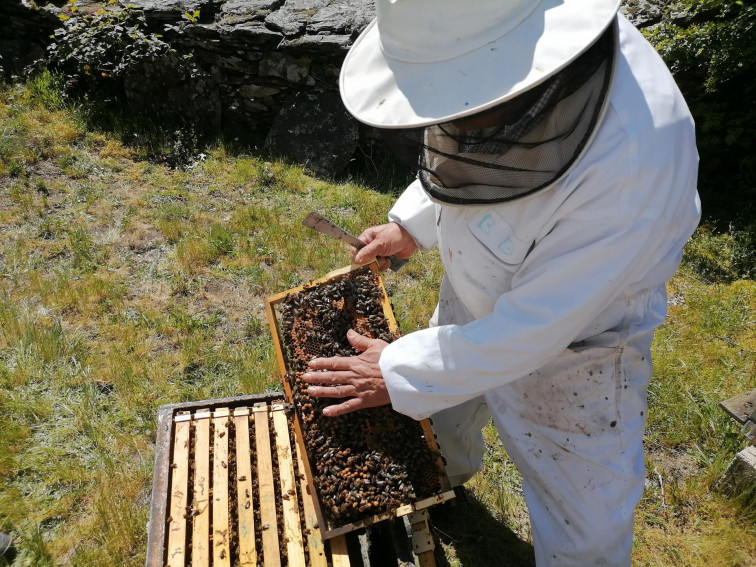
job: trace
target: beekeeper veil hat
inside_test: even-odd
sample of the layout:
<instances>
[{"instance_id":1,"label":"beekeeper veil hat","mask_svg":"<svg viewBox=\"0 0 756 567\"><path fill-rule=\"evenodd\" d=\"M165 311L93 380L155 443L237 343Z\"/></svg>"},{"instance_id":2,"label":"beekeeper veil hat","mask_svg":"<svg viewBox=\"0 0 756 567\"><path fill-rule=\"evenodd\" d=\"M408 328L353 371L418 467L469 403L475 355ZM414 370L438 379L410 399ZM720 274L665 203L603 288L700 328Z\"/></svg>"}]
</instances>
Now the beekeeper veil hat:
<instances>
[{"instance_id":1,"label":"beekeeper veil hat","mask_svg":"<svg viewBox=\"0 0 756 567\"><path fill-rule=\"evenodd\" d=\"M377 18L356 41L346 58L341 75L341 94L347 108L360 121L378 128L389 145L415 170L428 196L435 201L464 205L483 205L514 200L549 187L565 176L585 151L602 120L612 82L616 51L616 0L377 0Z\"/></svg>"}]
</instances>

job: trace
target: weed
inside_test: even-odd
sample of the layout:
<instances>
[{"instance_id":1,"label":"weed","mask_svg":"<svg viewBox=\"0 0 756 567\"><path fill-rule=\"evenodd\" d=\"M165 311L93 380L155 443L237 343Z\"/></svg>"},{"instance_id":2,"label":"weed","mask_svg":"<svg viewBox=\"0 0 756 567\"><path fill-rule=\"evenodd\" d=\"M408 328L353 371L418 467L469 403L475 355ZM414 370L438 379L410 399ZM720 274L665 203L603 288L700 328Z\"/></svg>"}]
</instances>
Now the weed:
<instances>
[{"instance_id":1,"label":"weed","mask_svg":"<svg viewBox=\"0 0 756 567\"><path fill-rule=\"evenodd\" d=\"M185 236L190 227L189 223L185 219L165 217L158 219L156 225L165 239L170 244L176 244Z\"/></svg>"},{"instance_id":2,"label":"weed","mask_svg":"<svg viewBox=\"0 0 756 567\"><path fill-rule=\"evenodd\" d=\"M199 314L193 315L189 313L185 310L179 307L174 307L169 313L172 326L178 330L187 333L194 331L213 328L219 324L222 314L217 312L206 315Z\"/></svg>"},{"instance_id":3,"label":"weed","mask_svg":"<svg viewBox=\"0 0 756 567\"><path fill-rule=\"evenodd\" d=\"M230 254L234 251L235 245L235 240L233 235L227 228L220 224L215 223L210 226L209 237L210 245L216 250L219 255L225 255Z\"/></svg>"},{"instance_id":4,"label":"weed","mask_svg":"<svg viewBox=\"0 0 756 567\"><path fill-rule=\"evenodd\" d=\"M176 255L181 269L187 273L192 274L200 273L218 258L219 254L218 250L206 239L198 235L190 235L178 242L176 249Z\"/></svg>"},{"instance_id":5,"label":"weed","mask_svg":"<svg viewBox=\"0 0 756 567\"><path fill-rule=\"evenodd\" d=\"M121 77L138 62L165 54L171 49L158 35L146 32L146 21L144 15L132 6L122 6L115 1L109 2L107 6L94 12L80 11L76 2L69 2L68 14L59 14L64 26L55 30L55 42L48 47L50 58L66 75L68 81L80 81L87 77L97 78L95 85L104 80Z\"/></svg>"},{"instance_id":6,"label":"weed","mask_svg":"<svg viewBox=\"0 0 756 567\"><path fill-rule=\"evenodd\" d=\"M43 239L48 240L57 239L66 232L62 222L59 218L52 217L48 215L44 215L41 220L38 231L38 236Z\"/></svg>"},{"instance_id":7,"label":"weed","mask_svg":"<svg viewBox=\"0 0 756 567\"><path fill-rule=\"evenodd\" d=\"M45 181L41 179L36 179L34 182L34 187L36 192L46 196L50 196L50 190Z\"/></svg>"},{"instance_id":8,"label":"weed","mask_svg":"<svg viewBox=\"0 0 756 567\"><path fill-rule=\"evenodd\" d=\"M251 340L257 340L263 338L270 331L266 322L253 316L252 316L246 320L244 327L244 336Z\"/></svg>"},{"instance_id":9,"label":"weed","mask_svg":"<svg viewBox=\"0 0 756 567\"><path fill-rule=\"evenodd\" d=\"M756 226L747 225L741 229L730 227L727 232L718 231L715 227L709 224L705 224L699 228L685 248L683 258L683 264L698 274L708 282L731 282L741 278L752 278L756 273Z\"/></svg>"},{"instance_id":10,"label":"weed","mask_svg":"<svg viewBox=\"0 0 756 567\"><path fill-rule=\"evenodd\" d=\"M78 185L74 193L74 197L78 202L82 202L91 205L99 200L103 193L103 189L100 187L95 185L90 182L85 182ZM86 171L86 168L79 167L78 171ZM84 174L84 178L88 177L87 173ZM65 173L66 169L67 168L63 167Z\"/></svg>"},{"instance_id":11,"label":"weed","mask_svg":"<svg viewBox=\"0 0 756 567\"><path fill-rule=\"evenodd\" d=\"M83 271L92 271L96 269L95 257L96 253L96 249L91 237L86 229L80 227L69 231L68 235L73 255L73 268Z\"/></svg>"},{"instance_id":12,"label":"weed","mask_svg":"<svg viewBox=\"0 0 756 567\"><path fill-rule=\"evenodd\" d=\"M37 73L32 75L29 79L26 84L29 93L45 107L50 110L63 110L67 107L69 100L65 93L64 86L65 81L62 74L53 72L48 69L44 69Z\"/></svg>"},{"instance_id":13,"label":"weed","mask_svg":"<svg viewBox=\"0 0 756 567\"><path fill-rule=\"evenodd\" d=\"M34 203L34 195L26 181L21 182L13 182L8 190L8 195L13 203L14 203L23 215L33 211Z\"/></svg>"},{"instance_id":14,"label":"weed","mask_svg":"<svg viewBox=\"0 0 756 567\"><path fill-rule=\"evenodd\" d=\"M197 289L197 283L196 279L183 272L181 272L171 277L170 284L171 295L184 296L188 296Z\"/></svg>"}]
</instances>

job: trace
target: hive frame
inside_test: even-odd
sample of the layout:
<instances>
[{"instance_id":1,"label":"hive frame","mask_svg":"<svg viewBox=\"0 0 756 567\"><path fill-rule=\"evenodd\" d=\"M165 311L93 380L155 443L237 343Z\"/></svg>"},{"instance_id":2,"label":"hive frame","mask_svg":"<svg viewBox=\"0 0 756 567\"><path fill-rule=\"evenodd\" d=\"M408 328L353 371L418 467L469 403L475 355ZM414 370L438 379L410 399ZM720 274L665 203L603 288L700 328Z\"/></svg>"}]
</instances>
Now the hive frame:
<instances>
[{"instance_id":1,"label":"hive frame","mask_svg":"<svg viewBox=\"0 0 756 567\"><path fill-rule=\"evenodd\" d=\"M278 365L287 401L293 404L293 393L287 380L282 379L288 371L282 338L283 334L275 308L288 296L347 274L352 271L367 267L375 274L384 299L381 303L390 331L395 332L398 326L376 261L365 266L353 264L330 272L322 277L283 292L267 297L265 301L265 309L272 335ZM323 541L372 525L377 522L411 514L453 498L454 494L446 475L441 475L439 479L442 488L439 494L357 521L353 521L341 526L334 526L324 515L318 498L316 510ZM419 423L429 449L439 455L436 464L438 470L445 470L429 419L423 419ZM294 412L293 420L297 447L306 456L303 428L298 413ZM308 458L303 458L302 462L310 482L314 477Z\"/></svg>"}]
</instances>

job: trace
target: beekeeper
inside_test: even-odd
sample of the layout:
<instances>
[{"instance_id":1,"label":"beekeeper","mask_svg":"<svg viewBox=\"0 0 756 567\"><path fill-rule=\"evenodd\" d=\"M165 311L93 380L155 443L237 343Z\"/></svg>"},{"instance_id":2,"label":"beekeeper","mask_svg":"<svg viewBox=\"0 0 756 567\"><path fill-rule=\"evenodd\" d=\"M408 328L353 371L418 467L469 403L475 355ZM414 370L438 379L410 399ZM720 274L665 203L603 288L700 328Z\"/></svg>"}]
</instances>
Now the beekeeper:
<instances>
[{"instance_id":1,"label":"beekeeper","mask_svg":"<svg viewBox=\"0 0 756 567\"><path fill-rule=\"evenodd\" d=\"M665 285L679 265L682 248L699 221L700 205L696 192L697 166L693 119L670 74L650 44L618 12L618 0L376 0L377 18L354 43L343 65L339 87L347 109L360 121L385 131L391 144L413 159L418 175L390 210L389 223L366 230L360 238L368 244L353 256L357 263L392 254L402 257L437 245L446 270L431 328L408 334L390 344L349 333L359 357L314 359L306 380L338 387L310 386L312 396L344 398L325 411L329 416L389 402L398 411L417 419L432 417L453 485L466 481L481 467L484 446L481 429L492 415L504 446L522 474L538 566L630 565L634 509L644 488L643 436L647 413L647 389L652 372L650 349L654 329L665 319Z\"/></svg>"}]
</instances>

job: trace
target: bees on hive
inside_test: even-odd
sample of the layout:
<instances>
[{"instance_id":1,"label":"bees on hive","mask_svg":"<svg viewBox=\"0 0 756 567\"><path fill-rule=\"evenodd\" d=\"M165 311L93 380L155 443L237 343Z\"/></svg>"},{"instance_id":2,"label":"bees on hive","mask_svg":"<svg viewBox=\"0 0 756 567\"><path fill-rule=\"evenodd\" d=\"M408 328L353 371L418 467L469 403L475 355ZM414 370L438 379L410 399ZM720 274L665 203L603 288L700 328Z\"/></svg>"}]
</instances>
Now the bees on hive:
<instances>
[{"instance_id":1,"label":"bees on hive","mask_svg":"<svg viewBox=\"0 0 756 567\"><path fill-rule=\"evenodd\" d=\"M337 417L324 417L321 410L335 401L325 398L311 398L307 393L308 385L299 378L308 368L308 361L316 357L353 356L358 354L345 337L350 327L360 334L390 342L398 338L398 332L391 331L383 309L384 295L376 274L366 267L317 285L310 286L286 296L281 303L281 328L288 372L286 376L303 431L306 451L314 477L314 483L323 509L333 522L341 524L378 514L437 493L441 488L434 454L429 449L417 422L392 410L389 406L368 409Z\"/></svg>"}]
</instances>

